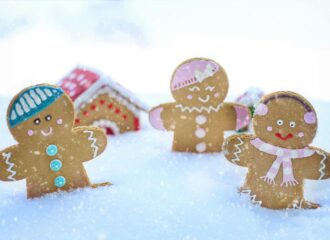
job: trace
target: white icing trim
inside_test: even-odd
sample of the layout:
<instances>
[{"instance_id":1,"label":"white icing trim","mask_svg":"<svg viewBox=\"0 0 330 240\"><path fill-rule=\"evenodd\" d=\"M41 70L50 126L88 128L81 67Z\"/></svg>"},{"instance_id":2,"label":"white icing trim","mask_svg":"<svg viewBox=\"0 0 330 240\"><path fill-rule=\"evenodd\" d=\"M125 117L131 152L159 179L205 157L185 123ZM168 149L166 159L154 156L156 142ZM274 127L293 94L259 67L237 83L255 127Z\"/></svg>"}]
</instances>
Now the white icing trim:
<instances>
[{"instance_id":1,"label":"white icing trim","mask_svg":"<svg viewBox=\"0 0 330 240\"><path fill-rule=\"evenodd\" d=\"M41 100L34 90L33 89L29 91L31 92L29 92L31 96L36 103L37 105L41 104Z\"/></svg>"},{"instance_id":2,"label":"white icing trim","mask_svg":"<svg viewBox=\"0 0 330 240\"><path fill-rule=\"evenodd\" d=\"M96 120L98 121L94 121L91 125L91 126L103 128L108 127L112 129L115 135L116 135L120 133L120 130L118 126L115 122L108 120Z\"/></svg>"},{"instance_id":3,"label":"white icing trim","mask_svg":"<svg viewBox=\"0 0 330 240\"><path fill-rule=\"evenodd\" d=\"M17 117L17 115L15 111L12 111L11 116L11 120L15 120Z\"/></svg>"},{"instance_id":4,"label":"white icing trim","mask_svg":"<svg viewBox=\"0 0 330 240\"><path fill-rule=\"evenodd\" d=\"M13 170L14 165L15 166L11 161L10 163L10 159L12 155L9 151L9 153L3 153L2 155L5 159L5 163L8 165L7 172L11 173L10 174L7 178L12 181L16 181L17 180L13 177L16 175L16 171Z\"/></svg>"},{"instance_id":5,"label":"white icing trim","mask_svg":"<svg viewBox=\"0 0 330 240\"><path fill-rule=\"evenodd\" d=\"M54 94L48 89L46 89L44 90L47 96L50 97Z\"/></svg>"},{"instance_id":6,"label":"white icing trim","mask_svg":"<svg viewBox=\"0 0 330 240\"><path fill-rule=\"evenodd\" d=\"M251 193L253 192L249 189L245 189L245 190L240 191L245 194L248 194L250 197L251 202L254 204L261 206L262 202L263 201L260 201L256 200L256 194L252 195Z\"/></svg>"},{"instance_id":7,"label":"white icing trim","mask_svg":"<svg viewBox=\"0 0 330 240\"><path fill-rule=\"evenodd\" d=\"M23 107L24 112L28 113L30 110L30 109L26 103L23 97L22 96L19 100L19 102L20 102L22 107Z\"/></svg>"},{"instance_id":8,"label":"white icing trim","mask_svg":"<svg viewBox=\"0 0 330 240\"><path fill-rule=\"evenodd\" d=\"M180 109L183 112L188 111L190 113L194 111L198 112L199 113L203 113L201 112L206 111L208 113L214 112L218 112L221 108L223 105L223 103L221 103L215 107L211 106L205 107L203 106L199 108L198 107L194 107L184 106L181 104L177 104L175 107Z\"/></svg>"},{"instance_id":9,"label":"white icing trim","mask_svg":"<svg viewBox=\"0 0 330 240\"><path fill-rule=\"evenodd\" d=\"M240 161L239 155L242 151L240 147L240 146L244 144L243 140L242 139L238 137L237 139L239 140L239 143L238 143L234 145L237 150L233 153L235 157L236 158L231 159L231 162L235 164Z\"/></svg>"},{"instance_id":10,"label":"white icing trim","mask_svg":"<svg viewBox=\"0 0 330 240\"><path fill-rule=\"evenodd\" d=\"M320 162L320 167L318 171L320 172L320 176L318 180L320 180L324 177L325 173L324 170L326 167L325 163L324 162L327 158L326 154L321 152L317 150L316 151L317 154L322 156L323 157Z\"/></svg>"},{"instance_id":11,"label":"white icing trim","mask_svg":"<svg viewBox=\"0 0 330 240\"><path fill-rule=\"evenodd\" d=\"M22 96L26 99L24 100L29 104L30 108L35 108L36 106L36 105L29 95L26 93Z\"/></svg>"},{"instance_id":12,"label":"white icing trim","mask_svg":"<svg viewBox=\"0 0 330 240\"><path fill-rule=\"evenodd\" d=\"M20 105L21 104L16 103L15 107L16 109L17 114L20 116L22 116L24 114L22 109Z\"/></svg>"},{"instance_id":13,"label":"white icing trim","mask_svg":"<svg viewBox=\"0 0 330 240\"><path fill-rule=\"evenodd\" d=\"M89 130L85 130L85 131L82 132L88 134L89 134L88 140L92 142L91 144L91 148L94 149L93 155L94 159L96 157L98 153L98 149L99 149L97 145L96 144L97 140L94 136L94 132Z\"/></svg>"},{"instance_id":14,"label":"white icing trim","mask_svg":"<svg viewBox=\"0 0 330 240\"><path fill-rule=\"evenodd\" d=\"M292 208L297 209L302 209L302 205L304 201L302 198L300 201L296 200L294 200L292 204Z\"/></svg>"},{"instance_id":15,"label":"white icing trim","mask_svg":"<svg viewBox=\"0 0 330 240\"><path fill-rule=\"evenodd\" d=\"M41 97L42 101L45 101L47 98L46 94L39 88L36 88L36 93Z\"/></svg>"}]
</instances>

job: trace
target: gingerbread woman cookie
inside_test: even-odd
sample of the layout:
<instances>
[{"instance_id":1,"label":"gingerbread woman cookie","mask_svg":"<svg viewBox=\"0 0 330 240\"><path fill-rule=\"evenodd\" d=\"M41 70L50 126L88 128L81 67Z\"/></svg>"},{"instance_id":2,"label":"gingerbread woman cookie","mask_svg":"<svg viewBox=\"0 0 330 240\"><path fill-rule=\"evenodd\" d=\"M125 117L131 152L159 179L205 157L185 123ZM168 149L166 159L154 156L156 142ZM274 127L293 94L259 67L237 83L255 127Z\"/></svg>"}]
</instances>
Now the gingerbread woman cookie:
<instances>
[{"instance_id":1,"label":"gingerbread woman cookie","mask_svg":"<svg viewBox=\"0 0 330 240\"><path fill-rule=\"evenodd\" d=\"M222 148L224 131L231 130L240 129L248 124L250 116L248 108L241 104L227 103L223 102L227 94L229 86L227 76L223 68L217 63L211 59L199 58L194 58L181 63L173 73L171 84L171 91L176 102L172 103L162 104L152 109L149 114L150 124L157 129L174 131L173 151L184 152L195 152L199 153L208 152L220 152Z\"/></svg>"},{"instance_id":2,"label":"gingerbread woman cookie","mask_svg":"<svg viewBox=\"0 0 330 240\"><path fill-rule=\"evenodd\" d=\"M296 93L290 92L276 92L263 97L257 106L253 120L253 124L255 135L234 135L225 140L224 149L225 155L228 160L240 166L248 168L245 184L241 189L242 192L250 194L252 202L259 204L263 207L274 209L297 208L306 208L313 209L319 207L318 204L309 202L304 199L304 179L321 180L330 178L330 167L329 154L321 149L309 146L316 135L317 127L317 119L315 111L310 103L304 98Z\"/></svg>"},{"instance_id":3,"label":"gingerbread woman cookie","mask_svg":"<svg viewBox=\"0 0 330 240\"><path fill-rule=\"evenodd\" d=\"M39 197L45 194L60 191L67 191L84 187L93 187L109 185L109 183L96 184L91 184L83 164L83 162L93 159L103 152L107 144L107 139L105 134L101 129L90 127L81 127L73 128L74 120L74 109L73 104L69 97L65 94L61 88L49 85L43 84L30 87L25 89L15 96L8 108L7 115L7 122L11 133L19 144L6 148L0 152L0 180L5 181L14 181L26 179L27 191L28 198L32 198Z\"/></svg>"}]
</instances>

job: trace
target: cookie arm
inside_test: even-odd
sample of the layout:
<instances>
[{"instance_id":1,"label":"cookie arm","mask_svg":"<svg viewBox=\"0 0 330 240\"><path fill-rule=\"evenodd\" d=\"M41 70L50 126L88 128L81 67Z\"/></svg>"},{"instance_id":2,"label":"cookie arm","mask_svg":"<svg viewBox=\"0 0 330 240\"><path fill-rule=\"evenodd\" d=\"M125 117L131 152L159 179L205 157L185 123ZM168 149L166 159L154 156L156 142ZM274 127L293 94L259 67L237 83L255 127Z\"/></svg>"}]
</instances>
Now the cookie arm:
<instances>
[{"instance_id":1,"label":"cookie arm","mask_svg":"<svg viewBox=\"0 0 330 240\"><path fill-rule=\"evenodd\" d=\"M173 129L175 125L175 121L173 115L173 114L175 110L175 104L173 103L166 103L168 104L163 104L159 105L156 107L152 108L149 112L149 119L150 123L155 129L162 130L173 130Z\"/></svg>"},{"instance_id":2,"label":"cookie arm","mask_svg":"<svg viewBox=\"0 0 330 240\"><path fill-rule=\"evenodd\" d=\"M312 156L306 158L294 160L299 164L299 168L298 168L302 177L306 179L317 180L327 179L330 178L330 160L329 153L323 150L316 148L311 148L316 151L315 152Z\"/></svg>"},{"instance_id":3,"label":"cookie arm","mask_svg":"<svg viewBox=\"0 0 330 240\"><path fill-rule=\"evenodd\" d=\"M235 164L243 167L247 167L249 162L249 153L248 149L252 147L251 143L250 145L250 140L253 138L252 135L240 134L242 135L233 135L227 138L224 143L223 148L224 154L227 160Z\"/></svg>"},{"instance_id":4,"label":"cookie arm","mask_svg":"<svg viewBox=\"0 0 330 240\"><path fill-rule=\"evenodd\" d=\"M237 130L241 129L245 127L249 124L251 116L248 107L241 104L233 103L224 103L223 108L224 114L226 117L226 121L224 121L226 130Z\"/></svg>"},{"instance_id":5,"label":"cookie arm","mask_svg":"<svg viewBox=\"0 0 330 240\"><path fill-rule=\"evenodd\" d=\"M78 127L73 129L73 131L75 135L75 141L77 144L78 149L79 147L79 151L83 157L83 161L86 161L91 160L95 158L101 154L105 149L107 145L107 138L105 133L102 129L93 127Z\"/></svg>"},{"instance_id":6,"label":"cookie arm","mask_svg":"<svg viewBox=\"0 0 330 240\"><path fill-rule=\"evenodd\" d=\"M21 180L26 178L26 172L23 155L22 157L19 150L19 145L15 145L5 149L0 152L0 180L3 181L16 181Z\"/></svg>"}]
</instances>

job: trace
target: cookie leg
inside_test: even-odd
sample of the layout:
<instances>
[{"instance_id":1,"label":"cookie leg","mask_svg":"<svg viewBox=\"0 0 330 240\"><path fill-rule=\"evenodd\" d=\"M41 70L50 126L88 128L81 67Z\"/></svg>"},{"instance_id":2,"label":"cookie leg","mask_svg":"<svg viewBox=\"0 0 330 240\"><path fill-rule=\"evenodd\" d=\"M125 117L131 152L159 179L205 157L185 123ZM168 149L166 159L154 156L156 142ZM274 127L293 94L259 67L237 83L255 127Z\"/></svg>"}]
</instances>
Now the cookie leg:
<instances>
[{"instance_id":1,"label":"cookie leg","mask_svg":"<svg viewBox=\"0 0 330 240\"><path fill-rule=\"evenodd\" d=\"M246 186L242 186L238 188L238 193L243 193L244 191L251 190Z\"/></svg>"},{"instance_id":2,"label":"cookie leg","mask_svg":"<svg viewBox=\"0 0 330 240\"><path fill-rule=\"evenodd\" d=\"M90 187L94 189L94 188L103 187L110 186L113 184L110 182L105 182L103 183L91 184Z\"/></svg>"},{"instance_id":3,"label":"cookie leg","mask_svg":"<svg viewBox=\"0 0 330 240\"><path fill-rule=\"evenodd\" d=\"M289 207L289 208L300 209L316 209L320 207L320 205L316 203L311 203L313 202L308 201L301 199L303 200L297 201L299 200L294 201Z\"/></svg>"},{"instance_id":4,"label":"cookie leg","mask_svg":"<svg viewBox=\"0 0 330 240\"><path fill-rule=\"evenodd\" d=\"M301 208L306 209L316 209L320 207L320 204L315 203L307 201L304 200L301 205Z\"/></svg>"}]
</instances>

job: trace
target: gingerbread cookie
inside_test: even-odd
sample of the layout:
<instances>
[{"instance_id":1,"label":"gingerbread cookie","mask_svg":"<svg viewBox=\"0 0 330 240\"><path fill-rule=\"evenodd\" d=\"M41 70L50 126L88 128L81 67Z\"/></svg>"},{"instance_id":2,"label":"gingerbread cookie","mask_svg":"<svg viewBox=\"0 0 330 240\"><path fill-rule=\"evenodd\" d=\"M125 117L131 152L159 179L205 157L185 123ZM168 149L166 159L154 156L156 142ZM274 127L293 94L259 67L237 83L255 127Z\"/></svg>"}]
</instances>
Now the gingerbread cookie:
<instances>
[{"instance_id":1,"label":"gingerbread cookie","mask_svg":"<svg viewBox=\"0 0 330 240\"><path fill-rule=\"evenodd\" d=\"M228 160L240 166L248 168L245 184L241 189L242 192L250 194L252 202L259 204L263 207L275 209L296 208L318 208L318 204L309 202L304 199L304 179L321 180L330 178L330 167L329 154L323 150L310 146L316 134L317 128L317 119L315 111L311 104L304 98L296 93L290 92L276 92L263 97L257 106L253 120L253 124L255 135L234 135L225 140L224 149L225 155Z\"/></svg>"},{"instance_id":2,"label":"gingerbread cookie","mask_svg":"<svg viewBox=\"0 0 330 240\"><path fill-rule=\"evenodd\" d=\"M181 63L173 73L171 83L171 91L176 102L159 105L151 110L149 114L150 124L157 129L174 131L173 151L186 152L195 152L199 153L208 152L220 152L223 142L223 131L240 129L248 124L250 116L248 108L244 105L224 102L229 86L227 76L223 68L213 60L204 58L194 58Z\"/></svg>"},{"instance_id":3,"label":"gingerbread cookie","mask_svg":"<svg viewBox=\"0 0 330 240\"><path fill-rule=\"evenodd\" d=\"M107 139L103 130L92 127L81 127L73 128L74 120L74 111L73 104L69 97L65 94L61 88L49 85L43 84L30 87L25 89L15 96L8 108L7 115L7 121L11 134L19 144L6 148L0 152L0 180L5 181L15 181L26 179L27 191L28 198L40 197L45 194L60 191L67 191L84 187L92 187L108 185L110 183L104 183L96 185L91 184L83 164L86 161L91 160L101 154L104 150L107 144Z\"/></svg>"}]
</instances>

